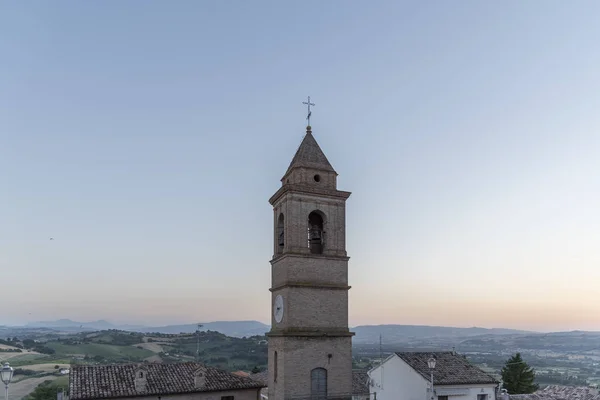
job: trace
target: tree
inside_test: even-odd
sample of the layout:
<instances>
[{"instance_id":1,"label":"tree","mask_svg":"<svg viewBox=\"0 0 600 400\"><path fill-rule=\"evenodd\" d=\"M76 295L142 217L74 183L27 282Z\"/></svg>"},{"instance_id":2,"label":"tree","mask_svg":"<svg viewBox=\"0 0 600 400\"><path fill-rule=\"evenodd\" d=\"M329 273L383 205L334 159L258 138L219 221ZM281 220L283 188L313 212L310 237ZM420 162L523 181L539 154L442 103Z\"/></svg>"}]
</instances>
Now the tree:
<instances>
[{"instance_id":1,"label":"tree","mask_svg":"<svg viewBox=\"0 0 600 400\"><path fill-rule=\"evenodd\" d=\"M501 372L503 383L503 387L507 390L509 394L529 394L534 392L538 389L539 385L535 383L535 372L521 357L520 353L517 353L507 360Z\"/></svg>"},{"instance_id":2,"label":"tree","mask_svg":"<svg viewBox=\"0 0 600 400\"><path fill-rule=\"evenodd\" d=\"M29 400L56 400L57 396L58 388L54 386L52 380L46 380L36 387L34 391L24 399Z\"/></svg>"}]
</instances>

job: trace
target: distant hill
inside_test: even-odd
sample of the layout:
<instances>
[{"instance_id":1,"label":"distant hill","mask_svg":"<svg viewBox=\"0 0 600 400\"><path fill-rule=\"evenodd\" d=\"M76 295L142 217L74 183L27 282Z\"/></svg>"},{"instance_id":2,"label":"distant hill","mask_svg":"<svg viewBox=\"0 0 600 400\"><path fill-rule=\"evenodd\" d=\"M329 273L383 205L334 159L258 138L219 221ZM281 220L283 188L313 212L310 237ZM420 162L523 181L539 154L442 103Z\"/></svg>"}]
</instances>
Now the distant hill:
<instances>
[{"instance_id":1,"label":"distant hill","mask_svg":"<svg viewBox=\"0 0 600 400\"><path fill-rule=\"evenodd\" d=\"M54 321L44 321L29 323L25 326L28 328L48 328L62 331L73 332L98 331L112 329L145 333L157 332L169 334L190 333L195 332L197 328L197 324L170 325L165 326L153 327L130 325L119 325L103 320L88 322L80 322L67 319L62 319ZM210 322L202 323L201 331L216 331L232 337L246 337L258 335L264 335L271 327L258 321L216 321Z\"/></svg>"},{"instance_id":2,"label":"distant hill","mask_svg":"<svg viewBox=\"0 0 600 400\"><path fill-rule=\"evenodd\" d=\"M258 335L264 335L271 327L258 321L216 321L214 322L200 323L203 325L200 331L216 331L232 337L246 337ZM159 327L145 327L140 330L140 332L147 333L154 332L174 334L183 333L194 333L197 329L197 324L185 324L183 325L171 325Z\"/></svg>"},{"instance_id":3,"label":"distant hill","mask_svg":"<svg viewBox=\"0 0 600 400\"><path fill-rule=\"evenodd\" d=\"M535 333L526 331L500 328L491 328L493 329L475 327L469 328L465 328L434 326L408 325L363 325L350 329L356 333L353 343L378 343L380 335L385 343L393 343L406 342L412 339L435 338L462 338L483 335L503 335L530 334Z\"/></svg>"},{"instance_id":4,"label":"distant hill","mask_svg":"<svg viewBox=\"0 0 600 400\"><path fill-rule=\"evenodd\" d=\"M25 327L34 328L48 328L72 331L88 331L116 329L123 330L135 330L143 328L143 326L125 325L116 325L107 321L103 320L88 322L80 322L67 319L61 319L54 321L42 321L29 323L25 325Z\"/></svg>"}]
</instances>

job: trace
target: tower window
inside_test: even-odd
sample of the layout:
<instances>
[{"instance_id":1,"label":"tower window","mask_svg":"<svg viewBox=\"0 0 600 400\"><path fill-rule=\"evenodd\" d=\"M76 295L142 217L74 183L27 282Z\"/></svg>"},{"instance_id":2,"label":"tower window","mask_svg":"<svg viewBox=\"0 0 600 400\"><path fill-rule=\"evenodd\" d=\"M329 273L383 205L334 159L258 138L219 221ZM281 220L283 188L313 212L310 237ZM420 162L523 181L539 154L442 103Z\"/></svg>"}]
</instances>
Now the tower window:
<instances>
[{"instance_id":1,"label":"tower window","mask_svg":"<svg viewBox=\"0 0 600 400\"><path fill-rule=\"evenodd\" d=\"M283 251L283 250L285 242L284 221L284 216L282 212L279 216L277 226L277 249L278 253L284 252Z\"/></svg>"},{"instance_id":2,"label":"tower window","mask_svg":"<svg viewBox=\"0 0 600 400\"><path fill-rule=\"evenodd\" d=\"M315 182L320 182L321 178L319 174L315 174L313 178Z\"/></svg>"},{"instance_id":3,"label":"tower window","mask_svg":"<svg viewBox=\"0 0 600 400\"><path fill-rule=\"evenodd\" d=\"M318 400L323 400L327 398L327 370L323 368L316 368L311 371L311 399Z\"/></svg>"},{"instance_id":4,"label":"tower window","mask_svg":"<svg viewBox=\"0 0 600 400\"><path fill-rule=\"evenodd\" d=\"M314 211L309 214L308 221L308 246L311 254L322 254L324 245L323 218L319 212Z\"/></svg>"},{"instance_id":5,"label":"tower window","mask_svg":"<svg viewBox=\"0 0 600 400\"><path fill-rule=\"evenodd\" d=\"M274 374L274 382L277 382L278 372L278 354L276 350L274 353Z\"/></svg>"}]
</instances>

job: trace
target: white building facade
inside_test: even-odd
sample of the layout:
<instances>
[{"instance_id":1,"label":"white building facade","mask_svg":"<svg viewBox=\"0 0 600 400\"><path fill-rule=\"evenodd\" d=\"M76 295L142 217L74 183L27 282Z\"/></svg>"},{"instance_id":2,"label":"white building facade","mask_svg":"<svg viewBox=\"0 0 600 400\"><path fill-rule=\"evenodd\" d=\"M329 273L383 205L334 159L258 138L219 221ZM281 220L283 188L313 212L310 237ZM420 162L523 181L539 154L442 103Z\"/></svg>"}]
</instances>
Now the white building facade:
<instances>
[{"instance_id":1,"label":"white building facade","mask_svg":"<svg viewBox=\"0 0 600 400\"><path fill-rule=\"evenodd\" d=\"M471 364L461 355L451 352L422 353L418 352L406 352L392 354L378 366L368 372L371 399L382 400L495 400L498 383L493 377ZM434 369L430 370L427 362L433 354L436 360L436 365ZM431 390L431 372L433 372L433 394Z\"/></svg>"}]
</instances>

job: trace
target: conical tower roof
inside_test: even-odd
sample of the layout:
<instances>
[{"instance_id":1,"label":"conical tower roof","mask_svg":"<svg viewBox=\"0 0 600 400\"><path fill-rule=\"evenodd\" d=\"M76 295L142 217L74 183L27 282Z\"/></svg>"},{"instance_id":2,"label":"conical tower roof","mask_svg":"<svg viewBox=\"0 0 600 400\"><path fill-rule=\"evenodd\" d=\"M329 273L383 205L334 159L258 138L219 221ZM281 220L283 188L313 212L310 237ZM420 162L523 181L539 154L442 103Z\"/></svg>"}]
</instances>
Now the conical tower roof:
<instances>
[{"instance_id":1,"label":"conical tower roof","mask_svg":"<svg viewBox=\"0 0 600 400\"><path fill-rule=\"evenodd\" d=\"M312 134L310 126L307 126L307 131L284 176L289 174L293 169L299 167L312 168L324 171L332 172L336 173L331 165Z\"/></svg>"}]
</instances>

